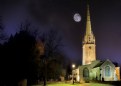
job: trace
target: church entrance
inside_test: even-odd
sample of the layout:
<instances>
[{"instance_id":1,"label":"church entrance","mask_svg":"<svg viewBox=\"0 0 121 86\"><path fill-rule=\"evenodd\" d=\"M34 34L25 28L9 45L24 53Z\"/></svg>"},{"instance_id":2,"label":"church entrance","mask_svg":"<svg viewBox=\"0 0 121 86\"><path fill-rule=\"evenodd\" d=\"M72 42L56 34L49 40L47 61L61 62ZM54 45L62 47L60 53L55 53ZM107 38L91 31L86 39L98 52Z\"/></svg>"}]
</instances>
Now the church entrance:
<instances>
[{"instance_id":1,"label":"church entrance","mask_svg":"<svg viewBox=\"0 0 121 86\"><path fill-rule=\"evenodd\" d=\"M89 82L89 69L87 67L83 69L83 77L85 81L85 82Z\"/></svg>"}]
</instances>

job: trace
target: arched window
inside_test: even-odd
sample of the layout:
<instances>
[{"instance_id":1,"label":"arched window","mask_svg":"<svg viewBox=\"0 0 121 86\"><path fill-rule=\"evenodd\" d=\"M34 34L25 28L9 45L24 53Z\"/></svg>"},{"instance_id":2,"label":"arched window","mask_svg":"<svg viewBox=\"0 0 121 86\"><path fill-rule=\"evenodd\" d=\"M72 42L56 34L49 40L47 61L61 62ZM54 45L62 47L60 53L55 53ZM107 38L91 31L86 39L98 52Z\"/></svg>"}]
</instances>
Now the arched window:
<instances>
[{"instance_id":1,"label":"arched window","mask_svg":"<svg viewBox=\"0 0 121 86\"><path fill-rule=\"evenodd\" d=\"M110 66L106 66L105 69L105 76L110 76L111 75L111 71Z\"/></svg>"},{"instance_id":2,"label":"arched window","mask_svg":"<svg viewBox=\"0 0 121 86\"><path fill-rule=\"evenodd\" d=\"M84 68L83 71L83 77L89 77L89 72L88 68Z\"/></svg>"}]
</instances>

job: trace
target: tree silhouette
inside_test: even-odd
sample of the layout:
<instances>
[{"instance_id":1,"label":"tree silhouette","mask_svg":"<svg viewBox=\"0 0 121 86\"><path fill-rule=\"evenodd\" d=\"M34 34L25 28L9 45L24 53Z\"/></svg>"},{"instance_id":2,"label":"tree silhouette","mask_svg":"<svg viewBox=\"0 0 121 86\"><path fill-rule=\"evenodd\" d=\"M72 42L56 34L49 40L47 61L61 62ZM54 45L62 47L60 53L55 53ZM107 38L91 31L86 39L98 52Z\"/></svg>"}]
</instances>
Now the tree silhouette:
<instances>
[{"instance_id":1,"label":"tree silhouette","mask_svg":"<svg viewBox=\"0 0 121 86\"><path fill-rule=\"evenodd\" d=\"M60 61L62 61L62 57L60 60L59 56L60 54L61 56L60 51L62 44L62 40L60 36L59 36L57 31L52 29L51 30L43 34L40 38L43 42L44 44L44 54L42 58L41 56L42 62L43 60L44 70L44 86L46 86L47 75L48 77L48 78L56 75L53 73L57 73L57 71L60 71L56 69L61 66ZM47 68L48 70L51 69L49 72L51 72L48 74L47 73ZM52 65L59 65L56 67L54 66L52 69ZM55 63L56 60L57 63ZM51 75L50 77L49 74ZM58 73L57 76L59 75ZM53 77L54 78L56 77Z\"/></svg>"},{"instance_id":2,"label":"tree silhouette","mask_svg":"<svg viewBox=\"0 0 121 86\"><path fill-rule=\"evenodd\" d=\"M14 86L16 81L16 85L18 81L22 79L29 79L27 80L35 79L34 76L36 75L34 75L36 71L33 69L35 68L33 63L32 62L32 61L34 57L33 57L34 55L33 54L36 42L35 37L31 35L28 31L24 30L17 33L13 36L11 34L11 36L8 41L8 42L3 45L3 51L4 49L3 53L4 53L3 55L5 59L3 59L4 71L3 71L5 75L2 77L5 77L4 81L8 81L6 82L7 84L5 85Z\"/></svg>"},{"instance_id":3,"label":"tree silhouette","mask_svg":"<svg viewBox=\"0 0 121 86\"><path fill-rule=\"evenodd\" d=\"M10 86L16 86L20 80L25 79L27 79L28 83L28 85L35 84L36 80L41 79L45 80L44 81L44 85L46 85L46 80L48 76L48 79L54 78L52 79L58 79L58 78L61 73L63 56L61 55L60 50L62 45L61 38L58 34L56 30L51 30L45 33L40 36L39 40L36 40L36 34L32 34L30 31L30 24L28 23L20 26L20 31L13 36L14 35L11 35L7 42L6 42L2 45L0 45L1 57L1 73L2 71L1 76L0 85L3 86L3 85ZM51 67L54 65L56 65L55 67ZM50 70L48 73L47 69ZM0 25L1 27L2 28L2 25ZM2 29L0 29L1 31ZM2 37L1 35L0 37Z\"/></svg>"}]
</instances>

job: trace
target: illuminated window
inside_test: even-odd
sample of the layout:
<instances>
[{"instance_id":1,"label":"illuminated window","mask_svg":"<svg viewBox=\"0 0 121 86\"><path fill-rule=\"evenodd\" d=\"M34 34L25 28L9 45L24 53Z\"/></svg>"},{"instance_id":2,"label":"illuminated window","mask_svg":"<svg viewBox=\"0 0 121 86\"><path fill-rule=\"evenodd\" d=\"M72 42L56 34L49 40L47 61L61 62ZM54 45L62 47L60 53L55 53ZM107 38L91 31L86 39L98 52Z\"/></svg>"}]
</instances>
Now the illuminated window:
<instances>
[{"instance_id":1,"label":"illuminated window","mask_svg":"<svg viewBox=\"0 0 121 86\"><path fill-rule=\"evenodd\" d=\"M83 71L83 77L89 77L89 70L86 68L84 68Z\"/></svg>"},{"instance_id":2,"label":"illuminated window","mask_svg":"<svg viewBox=\"0 0 121 86\"><path fill-rule=\"evenodd\" d=\"M110 76L111 74L111 70L109 66L106 66L105 69L105 76Z\"/></svg>"}]
</instances>

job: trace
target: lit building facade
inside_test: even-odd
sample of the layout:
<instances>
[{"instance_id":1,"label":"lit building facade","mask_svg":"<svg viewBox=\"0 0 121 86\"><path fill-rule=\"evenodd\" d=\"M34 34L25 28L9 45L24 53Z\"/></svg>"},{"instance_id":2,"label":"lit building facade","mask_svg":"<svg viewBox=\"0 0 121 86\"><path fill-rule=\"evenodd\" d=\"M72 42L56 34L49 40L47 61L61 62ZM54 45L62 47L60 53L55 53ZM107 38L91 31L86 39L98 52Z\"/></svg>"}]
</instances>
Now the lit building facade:
<instances>
[{"instance_id":1,"label":"lit building facade","mask_svg":"<svg viewBox=\"0 0 121 86\"><path fill-rule=\"evenodd\" d=\"M91 23L90 18L89 5L87 8L87 16L86 29L86 33L84 37L83 44L83 54L82 63L83 65L90 64L91 64L91 62L96 60L96 56L95 47L96 46L95 43L95 38L93 33L91 29Z\"/></svg>"},{"instance_id":2,"label":"lit building facade","mask_svg":"<svg viewBox=\"0 0 121 86\"><path fill-rule=\"evenodd\" d=\"M75 77L77 77L77 81L80 82L89 82L91 80L107 81L116 81L120 80L120 67L118 67L118 65L112 62L108 59L104 61L96 60L96 50L95 37L92 31L91 26L91 21L90 17L89 6L87 8L87 16L86 29L86 33L84 37L82 48L83 52L82 55L83 53L82 58L82 65L77 68L78 69L73 70L74 74L78 76Z\"/></svg>"}]
</instances>

